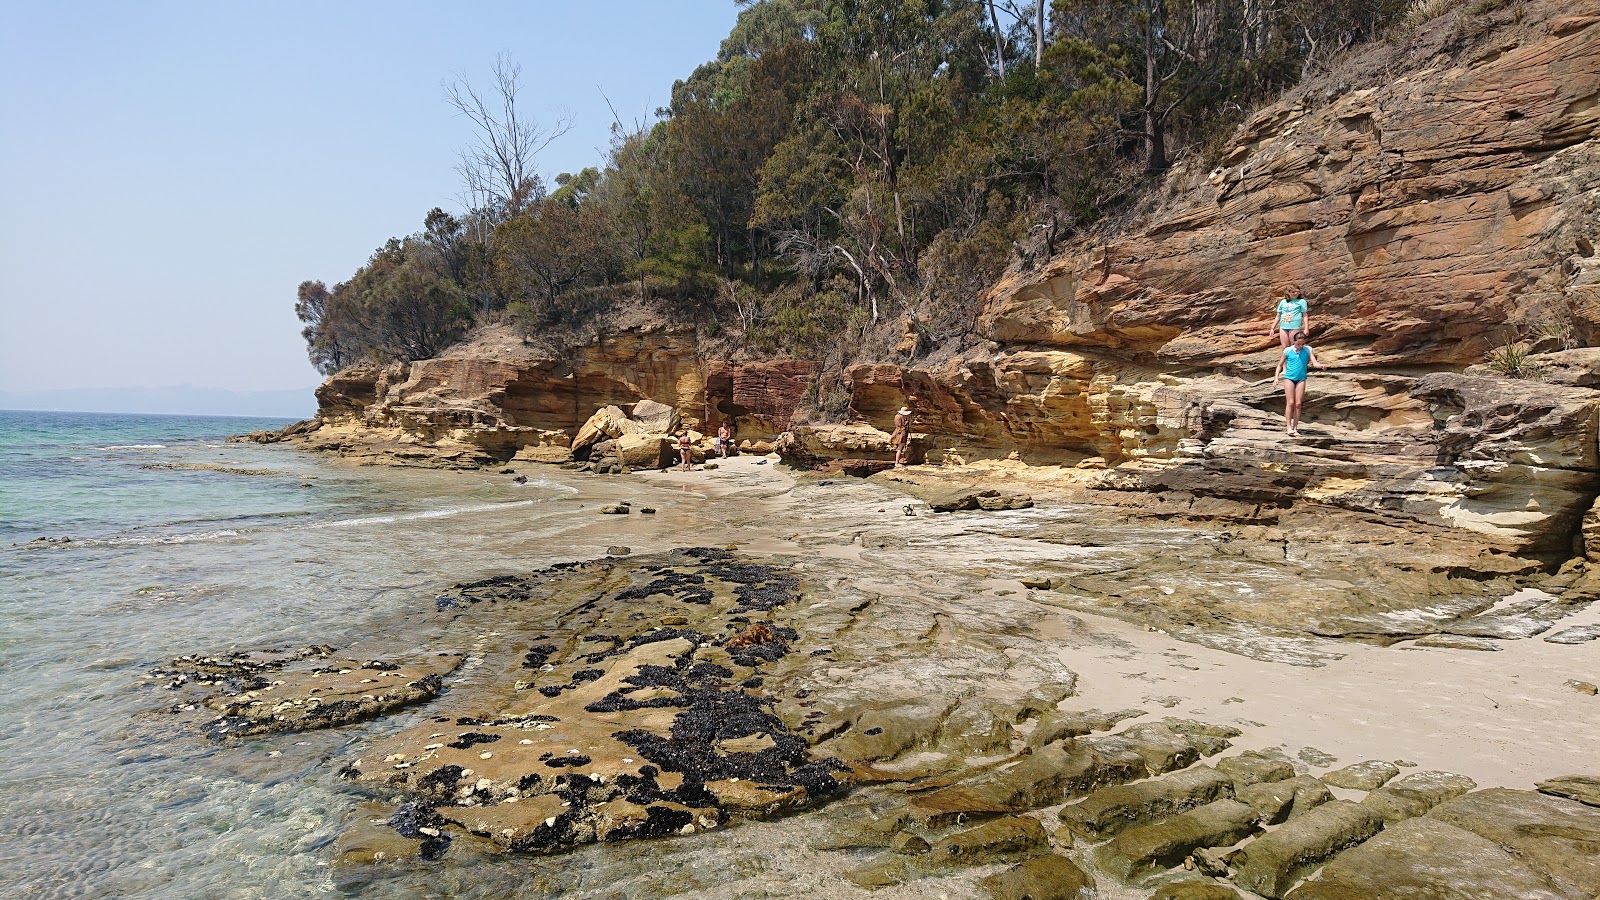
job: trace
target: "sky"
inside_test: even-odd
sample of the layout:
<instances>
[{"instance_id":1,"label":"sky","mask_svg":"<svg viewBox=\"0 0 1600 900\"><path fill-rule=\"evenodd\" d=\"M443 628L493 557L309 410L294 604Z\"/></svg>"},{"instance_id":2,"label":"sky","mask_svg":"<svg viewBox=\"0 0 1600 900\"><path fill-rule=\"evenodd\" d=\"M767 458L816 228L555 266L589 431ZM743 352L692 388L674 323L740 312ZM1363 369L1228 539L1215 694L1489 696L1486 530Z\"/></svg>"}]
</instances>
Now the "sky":
<instances>
[{"instance_id":1,"label":"sky","mask_svg":"<svg viewBox=\"0 0 1600 900\"><path fill-rule=\"evenodd\" d=\"M429 208L460 209L456 153L472 141L471 126L445 104L442 83L460 76L487 87L496 54L507 51L523 70L524 109L545 123L570 110L576 127L541 153L538 169L547 178L604 162L614 106L624 122L649 121L670 99L671 84L714 56L739 12L732 0L613 0L603 3L485 0L454 4L370 0L242 2L0 2L0 216L0 392L187 385L235 391L307 389L322 379L309 364L292 305L302 280L343 281L388 238L418 231Z\"/></svg>"}]
</instances>

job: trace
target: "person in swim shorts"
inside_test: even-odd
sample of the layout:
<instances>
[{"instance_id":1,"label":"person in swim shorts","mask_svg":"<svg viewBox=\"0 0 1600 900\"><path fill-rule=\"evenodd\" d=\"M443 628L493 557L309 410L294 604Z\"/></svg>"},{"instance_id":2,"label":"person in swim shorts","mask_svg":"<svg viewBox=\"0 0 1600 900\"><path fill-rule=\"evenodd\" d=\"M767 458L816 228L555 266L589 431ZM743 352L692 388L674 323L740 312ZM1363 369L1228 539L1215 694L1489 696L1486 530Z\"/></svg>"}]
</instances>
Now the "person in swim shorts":
<instances>
[{"instance_id":1,"label":"person in swim shorts","mask_svg":"<svg viewBox=\"0 0 1600 900\"><path fill-rule=\"evenodd\" d=\"M1298 331L1310 332L1307 301L1301 296L1297 285L1291 284L1285 288L1285 296L1276 303L1274 321L1269 333L1269 337L1275 334L1279 337L1281 348L1290 348L1293 334Z\"/></svg>"},{"instance_id":2,"label":"person in swim shorts","mask_svg":"<svg viewBox=\"0 0 1600 900\"><path fill-rule=\"evenodd\" d=\"M1293 334L1291 347L1283 349L1274 378L1275 385L1282 380L1286 404L1285 409L1286 433L1290 436L1298 436L1298 429L1309 369L1326 369L1317 359L1313 349L1307 345L1307 334L1303 331L1298 331Z\"/></svg>"}]
</instances>

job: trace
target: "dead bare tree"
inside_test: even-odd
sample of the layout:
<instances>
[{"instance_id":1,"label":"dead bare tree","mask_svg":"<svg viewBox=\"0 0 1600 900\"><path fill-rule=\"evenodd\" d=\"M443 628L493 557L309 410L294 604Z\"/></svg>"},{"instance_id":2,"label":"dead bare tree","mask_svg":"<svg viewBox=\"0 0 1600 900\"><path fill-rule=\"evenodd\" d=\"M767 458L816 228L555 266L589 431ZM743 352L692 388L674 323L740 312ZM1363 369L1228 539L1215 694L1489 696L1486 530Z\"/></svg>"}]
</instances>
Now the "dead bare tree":
<instances>
[{"instance_id":1,"label":"dead bare tree","mask_svg":"<svg viewBox=\"0 0 1600 900\"><path fill-rule=\"evenodd\" d=\"M447 103L470 121L476 132L476 143L461 151L457 168L473 208L492 211L501 216L509 216L536 202L543 188L535 167L539 153L573 127L573 115L563 109L548 129L519 109L521 67L506 53L499 54L493 67L493 84L482 93L463 75L443 85Z\"/></svg>"}]
</instances>

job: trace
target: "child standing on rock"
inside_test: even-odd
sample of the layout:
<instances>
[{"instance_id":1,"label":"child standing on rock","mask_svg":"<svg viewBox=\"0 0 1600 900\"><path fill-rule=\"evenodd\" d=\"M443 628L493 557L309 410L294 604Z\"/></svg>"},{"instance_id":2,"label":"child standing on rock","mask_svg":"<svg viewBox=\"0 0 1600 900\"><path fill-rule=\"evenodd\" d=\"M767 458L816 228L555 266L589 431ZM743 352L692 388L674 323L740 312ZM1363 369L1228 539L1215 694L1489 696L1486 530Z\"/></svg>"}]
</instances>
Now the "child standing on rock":
<instances>
[{"instance_id":1,"label":"child standing on rock","mask_svg":"<svg viewBox=\"0 0 1600 900\"><path fill-rule=\"evenodd\" d=\"M1274 377L1274 385L1282 379L1286 403L1285 410L1286 434L1297 437L1309 368L1326 369L1317 359L1312 348L1306 344L1307 336L1304 331L1297 331L1293 334L1291 347L1283 349Z\"/></svg>"},{"instance_id":2,"label":"child standing on rock","mask_svg":"<svg viewBox=\"0 0 1600 900\"><path fill-rule=\"evenodd\" d=\"M1310 328L1307 301L1301 296L1298 285L1290 284L1285 288L1285 296L1277 302L1275 309L1276 315L1268 337L1277 334L1282 348L1290 348L1293 334L1298 331L1309 332Z\"/></svg>"}]
</instances>

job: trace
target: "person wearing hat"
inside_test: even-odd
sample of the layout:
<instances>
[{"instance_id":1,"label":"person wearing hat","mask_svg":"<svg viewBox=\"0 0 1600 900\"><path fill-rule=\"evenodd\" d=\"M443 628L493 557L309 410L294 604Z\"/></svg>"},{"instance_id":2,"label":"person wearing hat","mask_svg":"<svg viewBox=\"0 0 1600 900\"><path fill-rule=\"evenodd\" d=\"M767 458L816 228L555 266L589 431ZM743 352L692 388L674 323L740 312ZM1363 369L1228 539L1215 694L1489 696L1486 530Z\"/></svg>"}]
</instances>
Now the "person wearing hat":
<instances>
[{"instance_id":1,"label":"person wearing hat","mask_svg":"<svg viewBox=\"0 0 1600 900\"><path fill-rule=\"evenodd\" d=\"M912 413L909 405L903 405L895 415L893 430L891 436L891 442L895 449L895 466L901 466L910 440L910 431L912 420Z\"/></svg>"}]
</instances>

